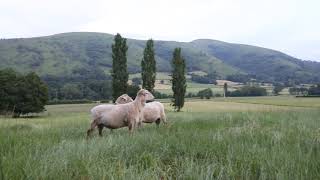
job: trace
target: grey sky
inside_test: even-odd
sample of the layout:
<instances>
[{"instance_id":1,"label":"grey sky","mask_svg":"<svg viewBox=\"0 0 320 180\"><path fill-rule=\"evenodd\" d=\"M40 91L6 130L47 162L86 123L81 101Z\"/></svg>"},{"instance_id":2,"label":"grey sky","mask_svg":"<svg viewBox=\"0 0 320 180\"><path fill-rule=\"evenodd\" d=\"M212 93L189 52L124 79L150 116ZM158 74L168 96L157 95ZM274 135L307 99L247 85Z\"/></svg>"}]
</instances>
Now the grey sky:
<instances>
[{"instance_id":1,"label":"grey sky","mask_svg":"<svg viewBox=\"0 0 320 180\"><path fill-rule=\"evenodd\" d=\"M320 13L319 9L320 5L320 0L160 0L156 1L151 0L51 0L0 0L0 38L31 37L55 34L64 32L83 31L104 32L114 34L118 32L129 38L146 39L151 38L165 40L188 41L200 38L213 39L236 43L256 45L282 51L297 58L320 61Z\"/></svg>"}]
</instances>

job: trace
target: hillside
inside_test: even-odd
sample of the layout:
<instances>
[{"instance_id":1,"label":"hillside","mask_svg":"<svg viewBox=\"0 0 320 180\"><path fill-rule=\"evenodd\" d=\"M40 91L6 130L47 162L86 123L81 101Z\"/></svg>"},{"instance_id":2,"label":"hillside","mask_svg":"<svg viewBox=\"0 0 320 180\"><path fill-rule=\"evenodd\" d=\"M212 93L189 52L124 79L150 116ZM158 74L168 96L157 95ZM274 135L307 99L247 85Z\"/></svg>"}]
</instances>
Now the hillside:
<instances>
[{"instance_id":1,"label":"hillside","mask_svg":"<svg viewBox=\"0 0 320 180\"><path fill-rule=\"evenodd\" d=\"M258 79L260 79L272 82L276 81L277 82L282 81L299 80L304 82L311 81L316 82L320 82L319 76L320 74L320 62L304 61L300 60L278 51L273 50L249 45L227 43L222 41L210 40L200 39L202 40L196 40L191 42L194 46L202 50L208 54L216 57L223 60L223 62L231 66L236 67L249 74L254 75Z\"/></svg>"},{"instance_id":2,"label":"hillside","mask_svg":"<svg viewBox=\"0 0 320 180\"><path fill-rule=\"evenodd\" d=\"M170 63L172 52L175 47L181 47L184 56L187 62L187 71L191 71L216 72L222 79L229 75L248 74L252 77L262 80L271 81L288 81L296 78L305 83L310 82L320 82L320 62L302 61L277 51L258 47L238 44L234 44L212 40L196 40L191 42L155 41L155 45L157 65L157 70L161 72L168 72L171 68ZM43 37L0 40L0 64L1 68L10 67L22 72L34 71L43 76L47 75L62 76L71 75L85 70L92 71L99 69L108 74L112 65L111 52L111 46L113 42L113 35L102 33L76 32L78 33L66 33ZM145 42L141 40L128 39L128 69L130 73L136 73L140 71L140 63Z\"/></svg>"}]
</instances>

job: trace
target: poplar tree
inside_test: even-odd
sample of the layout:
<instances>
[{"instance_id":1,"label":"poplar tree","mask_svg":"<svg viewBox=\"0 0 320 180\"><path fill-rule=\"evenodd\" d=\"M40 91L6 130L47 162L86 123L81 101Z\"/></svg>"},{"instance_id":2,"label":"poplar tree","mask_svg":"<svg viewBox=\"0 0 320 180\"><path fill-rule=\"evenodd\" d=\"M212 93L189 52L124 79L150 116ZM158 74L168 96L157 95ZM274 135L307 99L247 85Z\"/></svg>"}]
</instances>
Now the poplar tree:
<instances>
[{"instance_id":1,"label":"poplar tree","mask_svg":"<svg viewBox=\"0 0 320 180\"><path fill-rule=\"evenodd\" d=\"M153 41L154 40L150 39L146 42L146 46L143 53L143 58L141 62L142 71L141 73L143 84L142 83L142 88L146 89L151 92L154 92L154 89L156 77L156 65L154 47Z\"/></svg>"},{"instance_id":2,"label":"poplar tree","mask_svg":"<svg viewBox=\"0 0 320 180\"><path fill-rule=\"evenodd\" d=\"M174 106L174 110L178 111L179 113L180 109L184 106L184 99L186 91L186 86L185 69L186 67L185 60L181 55L181 48L175 48L173 53L172 64L172 75L171 73L172 79L171 78L172 85L173 97L172 102L172 106Z\"/></svg>"},{"instance_id":3,"label":"poplar tree","mask_svg":"<svg viewBox=\"0 0 320 180\"><path fill-rule=\"evenodd\" d=\"M226 97L228 92L228 86L226 82L224 84L224 88L223 86L224 90L224 97Z\"/></svg>"},{"instance_id":4,"label":"poplar tree","mask_svg":"<svg viewBox=\"0 0 320 180\"><path fill-rule=\"evenodd\" d=\"M112 77L112 85L113 91L112 95L113 99L113 103L120 95L127 93L128 84L127 83L129 75L128 76L127 67L127 60L126 53L128 49L128 47L126 43L126 39L121 37L122 36L118 33L114 38L114 44L112 44L112 73L111 71Z\"/></svg>"}]
</instances>

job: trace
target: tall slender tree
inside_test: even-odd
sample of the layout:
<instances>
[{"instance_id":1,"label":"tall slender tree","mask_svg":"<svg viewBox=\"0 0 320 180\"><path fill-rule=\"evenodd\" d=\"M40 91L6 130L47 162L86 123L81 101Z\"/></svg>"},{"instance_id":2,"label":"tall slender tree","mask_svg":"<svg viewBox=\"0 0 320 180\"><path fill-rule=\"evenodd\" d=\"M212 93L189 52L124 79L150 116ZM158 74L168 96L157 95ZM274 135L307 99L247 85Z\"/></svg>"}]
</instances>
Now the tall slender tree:
<instances>
[{"instance_id":1,"label":"tall slender tree","mask_svg":"<svg viewBox=\"0 0 320 180\"><path fill-rule=\"evenodd\" d=\"M127 64L127 60L126 53L128 49L128 47L126 43L126 39L121 37L122 36L118 33L114 38L114 43L112 46L112 60L113 58L112 70L111 75L112 73L112 85L113 91L112 95L113 99L113 102L121 95L127 92L128 85L127 83L128 79Z\"/></svg>"},{"instance_id":2,"label":"tall slender tree","mask_svg":"<svg viewBox=\"0 0 320 180\"><path fill-rule=\"evenodd\" d=\"M152 39L150 39L146 42L146 46L143 53L143 58L141 62L142 71L141 74L143 82L142 87L142 88L146 89L151 92L154 92L154 86L156 78L156 65L154 48L154 44Z\"/></svg>"},{"instance_id":3,"label":"tall slender tree","mask_svg":"<svg viewBox=\"0 0 320 180\"><path fill-rule=\"evenodd\" d=\"M173 97L172 102L172 106L174 106L174 109L179 112L180 110L184 105L184 98L186 91L186 86L185 69L186 67L185 60L181 55L181 48L175 48L173 53L172 64L172 77L171 81L172 83Z\"/></svg>"},{"instance_id":4,"label":"tall slender tree","mask_svg":"<svg viewBox=\"0 0 320 180\"><path fill-rule=\"evenodd\" d=\"M228 86L226 82L224 84L224 97L226 97L228 92Z\"/></svg>"}]
</instances>

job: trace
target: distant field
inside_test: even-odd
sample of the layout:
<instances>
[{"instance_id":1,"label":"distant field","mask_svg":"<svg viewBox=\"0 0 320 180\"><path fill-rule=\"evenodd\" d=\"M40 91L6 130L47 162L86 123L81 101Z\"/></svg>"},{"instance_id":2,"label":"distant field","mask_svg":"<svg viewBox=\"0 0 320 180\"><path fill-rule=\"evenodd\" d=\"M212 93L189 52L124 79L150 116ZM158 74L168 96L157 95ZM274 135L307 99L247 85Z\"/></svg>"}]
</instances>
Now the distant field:
<instances>
[{"instance_id":1,"label":"distant field","mask_svg":"<svg viewBox=\"0 0 320 180\"><path fill-rule=\"evenodd\" d=\"M236 102L243 103L260 104L271 105L284 106L303 107L315 107L320 108L320 98L297 98L293 96L267 96L263 97L242 97L222 98L218 98L215 100L219 101L223 101Z\"/></svg>"},{"instance_id":2,"label":"distant field","mask_svg":"<svg viewBox=\"0 0 320 180\"><path fill-rule=\"evenodd\" d=\"M163 80L167 80L171 79L171 78L169 74L170 73L162 72L157 72L156 77L156 79ZM129 79L137 78L141 78L141 73L137 73L135 74L131 74L129 75Z\"/></svg>"},{"instance_id":3,"label":"distant field","mask_svg":"<svg viewBox=\"0 0 320 180\"><path fill-rule=\"evenodd\" d=\"M195 94L202 90L206 89L207 88L211 88L214 94L218 94L222 95L223 93L223 84L220 83L225 81L223 80L219 80L220 84L220 85L208 84L204 84L193 82L190 79L190 75L187 75L187 93L193 93ZM172 95L171 84L170 80L171 78L170 73L164 72L157 72L156 80L155 85L155 90L165 94ZM244 85L237 85L237 83L231 82L232 85L228 84L228 91L233 91L238 89L242 87ZM129 77L130 80L134 78L141 78L141 73L137 73L135 74L130 74ZM260 86L266 89L269 94L272 94L273 88L273 86ZM205 75L206 73L202 71L195 71L193 72L189 72L191 73L199 75ZM288 89L284 89L280 94L284 95L288 95L289 94ZM163 83L160 82L162 79Z\"/></svg>"},{"instance_id":4,"label":"distant field","mask_svg":"<svg viewBox=\"0 0 320 180\"><path fill-rule=\"evenodd\" d=\"M210 87L214 94L223 94L223 88L222 86L218 86L213 84L203 84L192 82L187 82L187 93L191 92L192 93L197 93L202 90ZM155 89L160 92L163 93L168 94L172 94L171 86L169 82L166 82L165 86L161 85L158 83L156 83ZM228 90L231 91L235 90L234 88L230 87L229 86Z\"/></svg>"},{"instance_id":5,"label":"distant field","mask_svg":"<svg viewBox=\"0 0 320 180\"><path fill-rule=\"evenodd\" d=\"M262 97L254 97L252 98L215 98L208 101L196 99L188 99L182 112L177 113L172 111L169 103L165 103L169 125L157 128L152 124L148 124L130 136L126 128L116 130L112 133L108 130L103 130L103 137L99 138L96 131L90 140L85 140L85 132L89 125L89 109L96 104L72 105L50 105L42 116L35 118L25 118L15 119L0 117L0 179L319 179L320 156L319 152L320 146L320 98Z\"/></svg>"}]
</instances>

